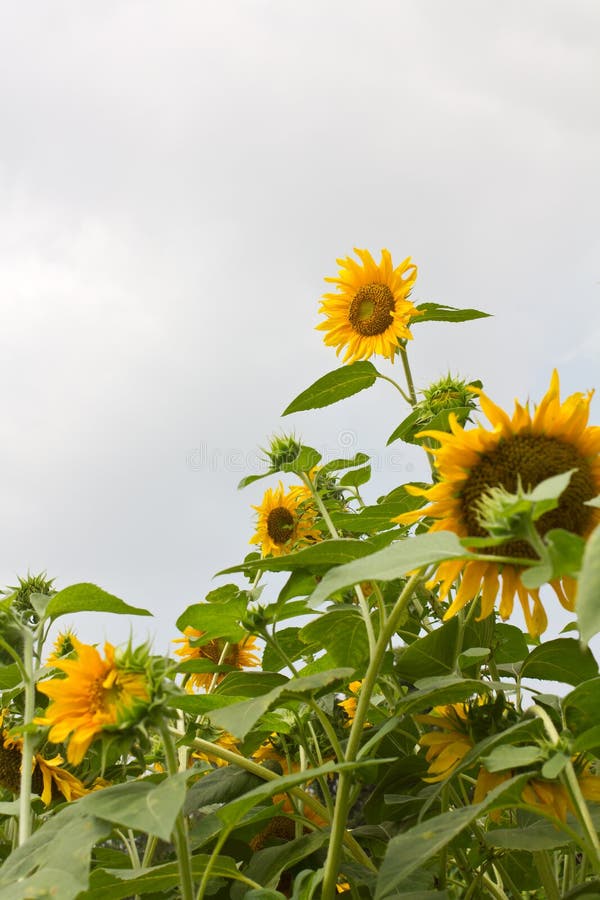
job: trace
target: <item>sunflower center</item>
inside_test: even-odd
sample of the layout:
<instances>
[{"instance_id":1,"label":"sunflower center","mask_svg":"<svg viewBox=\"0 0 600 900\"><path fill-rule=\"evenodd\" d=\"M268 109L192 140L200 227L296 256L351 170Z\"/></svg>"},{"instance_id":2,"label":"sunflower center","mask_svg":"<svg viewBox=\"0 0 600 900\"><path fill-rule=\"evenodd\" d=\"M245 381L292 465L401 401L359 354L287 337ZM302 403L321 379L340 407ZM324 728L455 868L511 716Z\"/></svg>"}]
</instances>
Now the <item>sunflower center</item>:
<instances>
[{"instance_id":1,"label":"sunflower center","mask_svg":"<svg viewBox=\"0 0 600 900\"><path fill-rule=\"evenodd\" d=\"M364 336L374 336L384 333L393 321L393 312L395 308L395 301L393 293L387 285L379 283L372 283L360 287L353 299L349 310L348 317L354 331Z\"/></svg>"},{"instance_id":2,"label":"sunflower center","mask_svg":"<svg viewBox=\"0 0 600 900\"><path fill-rule=\"evenodd\" d=\"M541 536L553 528L562 528L584 537L591 524L593 512L592 508L584 505L585 501L593 498L596 492L594 480L589 464L573 445L545 435L522 434L501 441L495 449L483 456L470 472L461 494L461 504L463 520L470 536L485 537L488 533L480 526L478 518L478 501L491 488L501 486L511 493L517 492L519 479L524 490L529 491L544 480L573 468L578 469L572 476L568 486L561 496L557 507L541 516L535 524ZM536 554L526 541L511 541L494 548L488 548L486 552L501 556L507 555L534 558Z\"/></svg>"},{"instance_id":3,"label":"sunflower center","mask_svg":"<svg viewBox=\"0 0 600 900\"><path fill-rule=\"evenodd\" d=\"M288 542L293 535L294 527L294 517L288 509L282 506L278 506L271 510L267 519L267 531L269 536L274 543L278 545L282 545Z\"/></svg>"}]
</instances>

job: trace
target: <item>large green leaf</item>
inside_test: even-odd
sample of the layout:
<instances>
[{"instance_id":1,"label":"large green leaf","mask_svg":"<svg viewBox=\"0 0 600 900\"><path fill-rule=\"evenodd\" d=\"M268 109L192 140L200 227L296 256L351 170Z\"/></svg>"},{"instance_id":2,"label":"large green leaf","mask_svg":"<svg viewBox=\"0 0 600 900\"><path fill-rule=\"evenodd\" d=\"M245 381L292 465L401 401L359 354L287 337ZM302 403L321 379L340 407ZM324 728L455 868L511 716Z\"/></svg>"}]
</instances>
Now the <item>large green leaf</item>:
<instances>
[{"instance_id":1,"label":"large green leaf","mask_svg":"<svg viewBox=\"0 0 600 900\"><path fill-rule=\"evenodd\" d=\"M425 302L420 304L416 308L424 314L411 320L411 326L422 322L431 321L439 321L457 323L490 316L491 314L474 309L459 309L446 305L433 302Z\"/></svg>"},{"instance_id":2,"label":"large green leaf","mask_svg":"<svg viewBox=\"0 0 600 900\"><path fill-rule=\"evenodd\" d=\"M335 609L317 618L302 628L299 634L300 640L310 645L315 644L327 651L336 666L347 666L355 669L369 658L369 645L364 620L357 610L353 608L344 607L339 609Z\"/></svg>"},{"instance_id":3,"label":"large green leaf","mask_svg":"<svg viewBox=\"0 0 600 900\"><path fill-rule=\"evenodd\" d=\"M598 526L588 539L584 552L582 568L579 576L577 596L577 615L582 643L587 644L592 637L600 631L600 526Z\"/></svg>"},{"instance_id":4,"label":"large green leaf","mask_svg":"<svg viewBox=\"0 0 600 900\"><path fill-rule=\"evenodd\" d=\"M373 548L368 541L341 538L323 541L293 553L276 557L258 558L224 570L218 574L247 571L253 572L260 571L292 571L300 569L324 569L343 564L372 552Z\"/></svg>"},{"instance_id":5,"label":"large green leaf","mask_svg":"<svg viewBox=\"0 0 600 900\"><path fill-rule=\"evenodd\" d=\"M81 896L82 886L80 881L65 869L55 868L48 866L28 877L4 888L0 888L0 900L75 900Z\"/></svg>"},{"instance_id":6,"label":"large green leaf","mask_svg":"<svg viewBox=\"0 0 600 900\"><path fill-rule=\"evenodd\" d=\"M239 623L247 611L247 597L244 593L221 603L200 603L189 606L179 617L176 622L177 628L183 632L186 627L191 627L203 633L194 646L200 646L215 638L222 638L235 642L240 640L244 633Z\"/></svg>"},{"instance_id":7,"label":"large green leaf","mask_svg":"<svg viewBox=\"0 0 600 900\"><path fill-rule=\"evenodd\" d=\"M97 586L91 583L79 583L63 589L53 596L47 606L46 613L50 619L54 620L63 615L69 615L79 612L94 612L149 616L153 614L145 609L132 606Z\"/></svg>"},{"instance_id":8,"label":"large green leaf","mask_svg":"<svg viewBox=\"0 0 600 900\"><path fill-rule=\"evenodd\" d=\"M142 894L169 895L171 890L180 886L180 874L177 861L143 869L111 869L94 871L90 878L90 888L79 900L120 900ZM237 868L235 860L219 854L211 869L213 877L237 880L244 877ZM196 880L200 879L211 856L204 854L198 854L191 857L192 876ZM57 895L53 900L62 900L62 895Z\"/></svg>"},{"instance_id":9,"label":"large green leaf","mask_svg":"<svg viewBox=\"0 0 600 900\"><path fill-rule=\"evenodd\" d=\"M385 856L381 865L376 887L375 900L383 900L395 896L398 885L413 872L421 867L454 838L484 814L493 810L519 804L522 789L530 776L526 773L508 780L491 791L483 802L466 807L448 811L425 821L392 838L388 845Z\"/></svg>"},{"instance_id":10,"label":"large green leaf","mask_svg":"<svg viewBox=\"0 0 600 900\"><path fill-rule=\"evenodd\" d=\"M532 852L543 850L552 850L567 844L570 839L565 833L560 831L553 823L546 820L537 819L521 827L492 829L485 832L485 841L489 846L510 850L526 850Z\"/></svg>"},{"instance_id":11,"label":"large green leaf","mask_svg":"<svg viewBox=\"0 0 600 900\"><path fill-rule=\"evenodd\" d=\"M297 839L289 841L282 845L268 848L253 854L248 866L244 873L247 877L268 888L275 888L278 883L283 872L305 859L329 841L329 834L324 831L316 831ZM240 900L249 897L242 885L235 885L231 892L231 900Z\"/></svg>"},{"instance_id":12,"label":"large green leaf","mask_svg":"<svg viewBox=\"0 0 600 900\"><path fill-rule=\"evenodd\" d=\"M400 651L395 667L396 674L401 678L412 683L420 679L429 677L449 674L455 669L456 661L459 626L458 619L455 617L429 634L414 641Z\"/></svg>"},{"instance_id":13,"label":"large green leaf","mask_svg":"<svg viewBox=\"0 0 600 900\"><path fill-rule=\"evenodd\" d=\"M598 675L598 665L589 649L584 651L576 640L569 638L561 638L543 643L535 648L524 661L521 670L521 677L555 681L576 685Z\"/></svg>"},{"instance_id":14,"label":"large green leaf","mask_svg":"<svg viewBox=\"0 0 600 900\"><path fill-rule=\"evenodd\" d=\"M404 513L420 507L423 502L422 498L414 497L405 492L391 499L387 498L378 504L364 507L358 513L344 512L332 512L331 517L334 524L338 529L350 532L354 534L369 534L373 531L395 528L399 526L391 520Z\"/></svg>"},{"instance_id":15,"label":"large green leaf","mask_svg":"<svg viewBox=\"0 0 600 900\"><path fill-rule=\"evenodd\" d=\"M563 698L562 705L567 726L576 736L581 735L598 725L598 712L600 708L600 676L583 682Z\"/></svg>"},{"instance_id":16,"label":"large green leaf","mask_svg":"<svg viewBox=\"0 0 600 900\"><path fill-rule=\"evenodd\" d=\"M65 894L57 890L50 896L71 900L73 885L77 883L79 892L87 887L90 856L93 846L110 835L111 825L86 813L80 800L52 816L23 844L11 853L0 869L0 899L9 900L37 897L32 888L58 886ZM30 893L20 893L21 887L26 884L32 889ZM48 882L44 880L48 871Z\"/></svg>"},{"instance_id":17,"label":"large green leaf","mask_svg":"<svg viewBox=\"0 0 600 900\"><path fill-rule=\"evenodd\" d=\"M257 698L233 704L222 709L216 709L209 715L212 722L242 740L255 725L263 714L267 712L272 706L285 696L289 697L301 695L305 693L315 694L325 688L332 689L333 685L346 681L353 673L353 668L338 668L308 676L292 679Z\"/></svg>"},{"instance_id":18,"label":"large green leaf","mask_svg":"<svg viewBox=\"0 0 600 900\"><path fill-rule=\"evenodd\" d=\"M284 416L295 412L327 406L353 395L364 389L373 385L377 377L377 370L369 361L360 361L352 364L343 366L321 377L292 401L282 414Z\"/></svg>"},{"instance_id":19,"label":"large green leaf","mask_svg":"<svg viewBox=\"0 0 600 900\"><path fill-rule=\"evenodd\" d=\"M91 793L78 801L78 807L87 813L128 828L141 831L166 841L170 839L177 815L185 800L186 782L190 773L182 772L169 777L157 784L145 781L136 781L120 784Z\"/></svg>"},{"instance_id":20,"label":"large green leaf","mask_svg":"<svg viewBox=\"0 0 600 900\"><path fill-rule=\"evenodd\" d=\"M310 606L317 607L335 592L358 583L371 580L388 581L402 577L420 568L449 559L468 558L470 554L462 546L458 537L454 533L441 531L411 537L393 544L381 550L338 567L326 574L313 593L310 602Z\"/></svg>"}]
</instances>

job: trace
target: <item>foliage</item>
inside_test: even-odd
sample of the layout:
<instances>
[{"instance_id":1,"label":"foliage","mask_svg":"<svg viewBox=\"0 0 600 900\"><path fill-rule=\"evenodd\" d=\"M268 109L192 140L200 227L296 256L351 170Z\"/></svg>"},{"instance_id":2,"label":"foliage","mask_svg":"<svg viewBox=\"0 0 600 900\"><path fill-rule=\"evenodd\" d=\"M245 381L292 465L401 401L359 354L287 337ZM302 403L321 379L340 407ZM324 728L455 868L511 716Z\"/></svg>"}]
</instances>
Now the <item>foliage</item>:
<instances>
[{"instance_id":1,"label":"foliage","mask_svg":"<svg viewBox=\"0 0 600 900\"><path fill-rule=\"evenodd\" d=\"M557 379L532 415L518 404L512 421L473 383L448 375L416 396L408 359L409 326L430 322L466 323L486 313L407 301L417 268L407 260L395 270L386 250L378 266L366 251L357 251L363 266L348 258L323 306L330 345L340 329L350 362L319 378L288 405L283 415L330 406L385 380L409 409L392 414L387 429L404 416L389 438L421 445L432 459L432 484L390 485L387 495L366 500L371 471L367 454L327 462L293 435L276 435L265 452L269 471L244 477L240 488L267 476L288 478L287 494L273 483L260 507L253 552L221 574L234 577L179 613L170 657L153 656L148 646L104 647L104 655L66 630L49 649L48 630L60 617L85 612L150 615L90 583L56 589L45 574L24 578L0 600L0 854L0 900L57 896L64 900L111 900L134 897L330 900L339 893L355 898L530 898L534 900L596 896L600 890L600 675L589 642L600 629L598 489L600 437L587 423L588 399L578 394L560 404ZM543 640L544 617L558 601L575 614L566 635ZM375 353L401 361L403 386L364 357ZM529 633L507 622L516 596L524 607ZM491 432L475 423L478 405L495 427ZM564 696L549 693L556 681L564 684Z\"/></svg>"}]
</instances>

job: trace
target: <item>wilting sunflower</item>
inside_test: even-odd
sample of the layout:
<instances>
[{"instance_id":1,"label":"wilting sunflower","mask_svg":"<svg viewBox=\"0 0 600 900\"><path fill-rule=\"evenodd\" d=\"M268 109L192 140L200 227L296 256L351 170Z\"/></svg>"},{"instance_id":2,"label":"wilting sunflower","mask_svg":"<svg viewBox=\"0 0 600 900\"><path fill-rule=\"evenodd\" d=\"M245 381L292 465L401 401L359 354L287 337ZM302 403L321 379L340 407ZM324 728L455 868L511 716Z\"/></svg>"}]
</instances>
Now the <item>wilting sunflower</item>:
<instances>
[{"instance_id":1,"label":"wilting sunflower","mask_svg":"<svg viewBox=\"0 0 600 900\"><path fill-rule=\"evenodd\" d=\"M337 292L323 294L320 311L328 318L316 326L318 330L325 331L324 342L330 346L335 346L337 355L346 347L343 359L344 363L368 358L375 354L393 359L400 341L413 338L408 327L410 320L422 314L408 299L417 275L417 268L408 256L395 270L388 249L382 249L380 265L376 263L368 250L354 249L361 263L350 257L337 260L340 270L337 278L324 279L337 286Z\"/></svg>"},{"instance_id":2,"label":"wilting sunflower","mask_svg":"<svg viewBox=\"0 0 600 900\"><path fill-rule=\"evenodd\" d=\"M435 519L430 531L448 530L462 537L486 537L489 533L480 525L479 512L481 502L491 488L501 488L514 494L521 485L527 492L547 478L576 469L556 508L544 514L535 524L540 536L554 528L563 528L586 539L600 519L600 511L584 503L600 493L600 427L588 426L590 394L575 393L561 403L558 373L554 370L548 391L534 411L516 401L512 418L477 389L481 407L493 427L491 431L481 426L466 430L450 415L451 433L424 430L421 436L434 438L440 447L428 449L434 455L439 481L430 488L406 487L411 494L424 496L431 503L424 508L401 515L393 521L410 524L425 515ZM530 635L537 636L547 628L547 618L538 590L528 589L521 582L522 567L497 561L445 561L438 568L434 581L440 583L440 600L445 599L456 580L462 574L461 584L445 616L449 619L481 592L481 619L491 615L500 590L500 615L506 620L512 613L515 594L519 598ZM491 546L485 550L487 555L536 559L536 553L525 540L510 540L498 546ZM570 612L574 609L576 586L574 579L566 576L550 582L561 603Z\"/></svg>"},{"instance_id":3,"label":"wilting sunflower","mask_svg":"<svg viewBox=\"0 0 600 900\"><path fill-rule=\"evenodd\" d=\"M175 654L185 660L204 659L216 664L224 664L240 669L258 666L261 660L257 654L256 640L254 636L245 637L242 641L229 643L222 638L216 638L196 647L193 642L203 637L204 632L188 626L184 630L185 637L174 639L173 643L183 644L180 649L175 650ZM191 673L186 683L186 688L190 693L196 688L208 689L212 683L214 675L211 671L210 672ZM217 673L216 683L222 681L226 673Z\"/></svg>"},{"instance_id":4,"label":"wilting sunflower","mask_svg":"<svg viewBox=\"0 0 600 900\"><path fill-rule=\"evenodd\" d=\"M41 796L42 802L47 806L55 799L64 799L70 802L85 795L89 791L75 775L62 768L63 756L57 755L51 759L44 758L39 752L33 756L32 790ZM19 737L11 737L3 727L4 711L0 715L0 785L15 793L19 793L21 772L23 743Z\"/></svg>"},{"instance_id":5,"label":"wilting sunflower","mask_svg":"<svg viewBox=\"0 0 600 900\"><path fill-rule=\"evenodd\" d=\"M115 661L115 648L107 642L104 647L105 659L101 657L97 649L93 646L80 643L77 649L77 659L57 659L53 666L63 671L67 677L58 677L38 683L38 689L52 699L44 715L35 719L35 723L50 726L49 739L58 744L70 737L66 757L71 764L78 764L94 739L106 728L117 727L134 721L150 699L146 674L144 670L133 670Z\"/></svg>"},{"instance_id":6,"label":"wilting sunflower","mask_svg":"<svg viewBox=\"0 0 600 900\"><path fill-rule=\"evenodd\" d=\"M265 493L261 505L253 507L258 513L255 533L249 543L260 545L262 556L279 556L289 553L299 545L313 543L321 539L321 533L315 526L317 514L310 491L304 486L294 486L286 493L280 481L278 487L274 489L269 488Z\"/></svg>"}]
</instances>

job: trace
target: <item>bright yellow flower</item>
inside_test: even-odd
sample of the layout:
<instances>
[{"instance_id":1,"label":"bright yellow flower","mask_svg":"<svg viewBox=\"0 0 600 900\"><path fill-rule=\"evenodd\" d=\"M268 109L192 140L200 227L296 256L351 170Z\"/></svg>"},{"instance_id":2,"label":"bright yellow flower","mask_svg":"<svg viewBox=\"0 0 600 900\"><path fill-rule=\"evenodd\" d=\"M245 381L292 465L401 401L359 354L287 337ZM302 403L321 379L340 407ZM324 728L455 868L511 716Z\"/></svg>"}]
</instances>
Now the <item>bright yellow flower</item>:
<instances>
[{"instance_id":1,"label":"bright yellow flower","mask_svg":"<svg viewBox=\"0 0 600 900\"><path fill-rule=\"evenodd\" d=\"M33 759L32 784L33 791L41 796L42 801L47 807L56 797L61 797L70 802L85 795L89 791L80 780L62 767L63 759L59 754L48 760L37 752ZM4 716L3 711L0 715L0 784L14 793L19 793L22 761L22 738L10 737L7 731L2 727Z\"/></svg>"},{"instance_id":2,"label":"bright yellow flower","mask_svg":"<svg viewBox=\"0 0 600 900\"><path fill-rule=\"evenodd\" d=\"M76 659L59 659L53 664L68 677L58 677L38 683L38 689L52 699L44 716L36 718L36 723L50 726L49 740L59 744L69 738L67 758L71 764L78 764L94 739L106 728L117 727L129 721L138 714L139 708L149 702L148 684L145 672L131 670L118 664L115 660L115 648L107 642L104 647L105 660L94 646L82 644L78 647Z\"/></svg>"},{"instance_id":3,"label":"bright yellow flower","mask_svg":"<svg viewBox=\"0 0 600 900\"><path fill-rule=\"evenodd\" d=\"M487 537L478 519L478 504L490 488L502 487L511 493L516 492L520 483L527 492L546 479L572 469L576 469L556 508L544 514L535 524L541 535L554 528L563 528L585 538L600 520L600 511L584 504L600 493L600 427L588 426L590 394L574 393L561 404L558 373L554 371L548 391L534 411L516 401L512 418L478 390L482 410L493 426L491 431L481 426L466 430L450 415L451 433L424 430L421 436L434 438L441 446L429 449L435 460L439 480L431 488L406 487L411 494L424 496L429 502L427 507L399 516L395 521L409 525L425 515L435 519L430 531L448 530L462 537ZM462 575L460 586L445 616L449 619L481 592L481 619L490 616L500 593L499 615L506 620L512 613L515 595L519 598L530 635L537 636L547 628L547 618L538 590L528 589L521 582L522 567L493 561L446 561L438 567L434 582L440 582L440 599L445 599L458 577ZM486 550L488 555L536 558L528 542L513 540ZM562 605L569 611L574 610L576 585L574 579L566 576L551 583Z\"/></svg>"},{"instance_id":4,"label":"bright yellow flower","mask_svg":"<svg viewBox=\"0 0 600 900\"><path fill-rule=\"evenodd\" d=\"M422 314L408 299L417 275L417 268L408 256L395 270L388 249L382 249L380 264L376 264L369 251L354 248L362 264L350 257L337 260L340 270L337 278L324 279L337 286L337 293L325 293L321 302L320 312L328 318L317 326L318 330L325 331L324 342L330 346L335 346L337 355L346 347L343 363L370 358L374 353L393 360L400 341L413 338L408 327L410 320Z\"/></svg>"},{"instance_id":5,"label":"bright yellow flower","mask_svg":"<svg viewBox=\"0 0 600 900\"><path fill-rule=\"evenodd\" d=\"M249 543L260 545L262 556L280 556L288 553L300 546L321 540L321 533L315 526L317 511L313 503L310 491L305 486L294 486L286 493L281 482L276 489L269 488L265 493L261 505L252 507L258 512L256 531Z\"/></svg>"},{"instance_id":6,"label":"bright yellow flower","mask_svg":"<svg viewBox=\"0 0 600 900\"><path fill-rule=\"evenodd\" d=\"M195 646L189 642L201 638L204 632L198 630L188 625L184 630L184 638L175 639L173 643L183 644L180 649L175 650L175 654L185 660L200 659L210 660L216 665L220 663L240 669L258 666L261 660L257 654L256 640L255 636L249 636L236 643L228 643L222 638L213 639L200 646ZM190 693L196 688L208 689L213 682L214 674L210 672L204 673L191 673L186 683L186 688ZM216 683L221 683L226 673L218 673L216 677Z\"/></svg>"},{"instance_id":7,"label":"bright yellow flower","mask_svg":"<svg viewBox=\"0 0 600 900\"><path fill-rule=\"evenodd\" d=\"M359 680L349 683L349 689L353 695L345 700L339 701L337 705L341 707L346 714L348 721L346 723L349 727L354 720L356 713L358 700L357 697L363 681Z\"/></svg>"},{"instance_id":8,"label":"bright yellow flower","mask_svg":"<svg viewBox=\"0 0 600 900\"><path fill-rule=\"evenodd\" d=\"M429 714L414 716L418 722L434 726L435 730L426 733L419 738L419 745L427 748L426 759L429 763L427 782L438 782L448 778L475 744L469 729L469 706L463 702L434 708Z\"/></svg>"}]
</instances>

